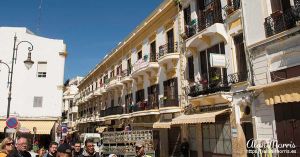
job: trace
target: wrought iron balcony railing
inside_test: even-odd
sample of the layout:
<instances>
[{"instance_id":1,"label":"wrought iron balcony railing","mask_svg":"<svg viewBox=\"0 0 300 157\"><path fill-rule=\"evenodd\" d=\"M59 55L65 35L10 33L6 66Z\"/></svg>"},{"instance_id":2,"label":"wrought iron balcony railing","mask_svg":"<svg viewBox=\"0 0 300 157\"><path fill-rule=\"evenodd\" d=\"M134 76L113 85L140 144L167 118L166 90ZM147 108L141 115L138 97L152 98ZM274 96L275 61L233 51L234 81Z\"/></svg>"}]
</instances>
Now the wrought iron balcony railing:
<instances>
[{"instance_id":1,"label":"wrought iron balcony railing","mask_svg":"<svg viewBox=\"0 0 300 157\"><path fill-rule=\"evenodd\" d=\"M157 62L157 57L156 52L152 52L151 54L150 52L150 62Z\"/></svg>"},{"instance_id":2,"label":"wrought iron balcony railing","mask_svg":"<svg viewBox=\"0 0 300 157\"><path fill-rule=\"evenodd\" d=\"M241 82L247 81L248 77L248 72L246 71L247 72L242 72L230 74L228 76L230 85L231 84L233 84Z\"/></svg>"},{"instance_id":3,"label":"wrought iron balcony railing","mask_svg":"<svg viewBox=\"0 0 300 157\"><path fill-rule=\"evenodd\" d=\"M121 79L126 77L130 75L131 73L131 68L127 68L129 69L126 69L121 72L121 77L122 75Z\"/></svg>"},{"instance_id":4,"label":"wrought iron balcony railing","mask_svg":"<svg viewBox=\"0 0 300 157\"><path fill-rule=\"evenodd\" d=\"M188 38L196 34L197 30L197 20L195 19L191 21L190 24L185 25L185 29L186 35Z\"/></svg>"},{"instance_id":5,"label":"wrought iron balcony railing","mask_svg":"<svg viewBox=\"0 0 300 157\"><path fill-rule=\"evenodd\" d=\"M178 43L176 42L172 43L170 43L163 45L159 46L159 52L158 57L159 59L167 54L176 53L178 49Z\"/></svg>"},{"instance_id":6,"label":"wrought iron balcony railing","mask_svg":"<svg viewBox=\"0 0 300 157\"><path fill-rule=\"evenodd\" d=\"M111 107L104 110L100 110L100 117L108 116L112 115L123 114L123 107L121 106L113 106L115 107Z\"/></svg>"},{"instance_id":7,"label":"wrought iron balcony railing","mask_svg":"<svg viewBox=\"0 0 300 157\"><path fill-rule=\"evenodd\" d=\"M229 0L226 6L223 7L223 9L225 12L225 16L227 16L231 14L235 11L239 9L240 7L240 0Z\"/></svg>"},{"instance_id":8,"label":"wrought iron balcony railing","mask_svg":"<svg viewBox=\"0 0 300 157\"><path fill-rule=\"evenodd\" d=\"M216 23L223 23L222 14L222 10L220 0L214 0L214 1L207 5L204 10L200 10L198 16L199 14L198 25L199 32L208 27Z\"/></svg>"},{"instance_id":9,"label":"wrought iron balcony railing","mask_svg":"<svg viewBox=\"0 0 300 157\"><path fill-rule=\"evenodd\" d=\"M178 98L172 99L165 97L163 97L162 103L160 107L175 107L179 106L179 102Z\"/></svg>"},{"instance_id":10,"label":"wrought iron balcony railing","mask_svg":"<svg viewBox=\"0 0 300 157\"><path fill-rule=\"evenodd\" d=\"M131 113L141 111L149 110L153 109L157 109L159 108L158 105L151 105L147 102L140 102L130 105L125 105L129 108L126 110L127 113Z\"/></svg>"},{"instance_id":11,"label":"wrought iron balcony railing","mask_svg":"<svg viewBox=\"0 0 300 157\"><path fill-rule=\"evenodd\" d=\"M292 7L284 11L277 11L271 14L269 17L265 18L264 27L265 25L265 31L266 37L269 37L284 31L292 28L296 26L297 22L299 22L300 18L300 7L299 5L295 5L295 7Z\"/></svg>"},{"instance_id":12,"label":"wrought iron balcony railing","mask_svg":"<svg viewBox=\"0 0 300 157\"><path fill-rule=\"evenodd\" d=\"M230 91L230 87L231 88L228 83L227 76L215 76L208 79L211 81L203 80L199 82L201 83L197 83L194 85L190 86L189 94L188 95L192 97L196 97L196 96L209 94L218 92L223 91L225 92Z\"/></svg>"}]
</instances>

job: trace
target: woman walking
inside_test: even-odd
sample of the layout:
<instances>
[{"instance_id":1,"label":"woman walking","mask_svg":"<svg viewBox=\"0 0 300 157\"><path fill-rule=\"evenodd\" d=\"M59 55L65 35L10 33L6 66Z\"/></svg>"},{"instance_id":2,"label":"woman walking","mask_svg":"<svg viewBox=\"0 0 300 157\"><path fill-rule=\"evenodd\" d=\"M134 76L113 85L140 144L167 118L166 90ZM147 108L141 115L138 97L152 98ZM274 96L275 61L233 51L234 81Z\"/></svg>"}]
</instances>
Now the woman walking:
<instances>
[{"instance_id":1,"label":"woman walking","mask_svg":"<svg viewBox=\"0 0 300 157\"><path fill-rule=\"evenodd\" d=\"M13 139L9 137L6 138L2 140L4 141L1 142L0 153L0 157L6 157L13 151L14 147Z\"/></svg>"}]
</instances>

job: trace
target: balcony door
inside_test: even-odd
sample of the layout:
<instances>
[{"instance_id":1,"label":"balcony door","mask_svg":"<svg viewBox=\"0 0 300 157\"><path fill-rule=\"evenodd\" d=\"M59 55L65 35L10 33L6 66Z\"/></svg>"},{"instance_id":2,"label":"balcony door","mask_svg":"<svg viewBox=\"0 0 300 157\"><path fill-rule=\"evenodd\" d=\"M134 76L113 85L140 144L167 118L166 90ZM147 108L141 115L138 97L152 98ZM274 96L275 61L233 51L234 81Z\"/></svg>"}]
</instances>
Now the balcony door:
<instances>
[{"instance_id":1,"label":"balcony door","mask_svg":"<svg viewBox=\"0 0 300 157\"><path fill-rule=\"evenodd\" d=\"M148 90L148 105L149 109L158 109L158 101L159 89L159 85L157 84L155 85L151 85L153 86L148 87L147 92Z\"/></svg>"},{"instance_id":2,"label":"balcony door","mask_svg":"<svg viewBox=\"0 0 300 157\"><path fill-rule=\"evenodd\" d=\"M178 85L177 78L173 78L163 82L164 90L164 102L163 106L165 107L174 106L178 106Z\"/></svg>"},{"instance_id":3,"label":"balcony door","mask_svg":"<svg viewBox=\"0 0 300 157\"><path fill-rule=\"evenodd\" d=\"M156 43L154 40L152 43L151 41L150 48L150 62L156 62Z\"/></svg>"},{"instance_id":4,"label":"balcony door","mask_svg":"<svg viewBox=\"0 0 300 157\"><path fill-rule=\"evenodd\" d=\"M173 29L170 29L167 33L167 39L168 53L173 53L174 51L174 33Z\"/></svg>"},{"instance_id":5,"label":"balcony door","mask_svg":"<svg viewBox=\"0 0 300 157\"><path fill-rule=\"evenodd\" d=\"M291 7L290 0L271 0L271 4L272 12L274 13L278 11L284 11L290 8Z\"/></svg>"},{"instance_id":6,"label":"balcony door","mask_svg":"<svg viewBox=\"0 0 300 157\"><path fill-rule=\"evenodd\" d=\"M225 54L224 42L223 44L223 42L219 44L217 44L203 51L201 51L199 57L200 65L201 73L200 71L201 77L201 82L204 87L204 88L209 87L214 88L212 87L218 86L225 83L225 82L227 78L227 72L226 68L222 68L212 67L210 61L210 55L214 53L219 54Z\"/></svg>"},{"instance_id":7,"label":"balcony door","mask_svg":"<svg viewBox=\"0 0 300 157\"><path fill-rule=\"evenodd\" d=\"M243 38L243 34L240 34L236 36L235 35L234 40L236 51L236 55L237 67L237 71L239 74L239 81L246 81L247 79L247 67L246 56L244 46Z\"/></svg>"}]
</instances>

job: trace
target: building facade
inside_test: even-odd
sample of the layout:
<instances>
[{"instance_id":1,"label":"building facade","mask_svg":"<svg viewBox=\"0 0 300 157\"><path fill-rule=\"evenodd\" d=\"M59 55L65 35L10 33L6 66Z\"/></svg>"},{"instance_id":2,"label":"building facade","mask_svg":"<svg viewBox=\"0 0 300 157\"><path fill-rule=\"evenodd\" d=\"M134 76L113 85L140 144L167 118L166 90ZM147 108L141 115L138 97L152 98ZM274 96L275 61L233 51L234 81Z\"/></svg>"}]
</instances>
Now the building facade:
<instances>
[{"instance_id":1,"label":"building facade","mask_svg":"<svg viewBox=\"0 0 300 157\"><path fill-rule=\"evenodd\" d=\"M82 132L101 132L105 130L123 130L128 123L133 129L150 129L154 131L155 148L158 156L180 156L180 143L185 138L189 141L190 147L189 156L193 157L222 156L251 156L250 151L258 148L247 145L247 141L262 142L278 140L278 144L293 142L297 147L299 143L298 128L299 119L297 115L300 90L298 86L299 82L299 0L253 0L249 1L233 0L184 0L178 1L166 0L123 41L98 64L83 80L79 86L78 113L77 128ZM284 155L275 152L276 148L270 148L273 156Z\"/></svg>"},{"instance_id":2,"label":"building facade","mask_svg":"<svg viewBox=\"0 0 300 157\"><path fill-rule=\"evenodd\" d=\"M77 100L79 95L78 93L78 89L77 87L79 83L82 79L83 78L78 76L74 78L65 82L65 86L63 96L62 115L62 122L64 125L65 123L68 128L69 132L72 132L76 130L75 123L76 120L78 115L78 106L75 105L75 101Z\"/></svg>"},{"instance_id":3,"label":"building facade","mask_svg":"<svg viewBox=\"0 0 300 157\"><path fill-rule=\"evenodd\" d=\"M11 102L10 113L14 115L19 119L21 129L33 133L33 126L37 129L37 134L46 135L54 135L55 127L54 128L55 123L61 114L61 110L63 89L64 65L66 56L66 46L62 40L53 39L37 36L25 28L11 27L0 27L0 45L2 49L0 57L1 60L11 66L14 43L14 36L17 36L17 44L22 41L28 41L33 44L32 58L34 65L29 69L25 68L23 61L27 59L28 47L31 45L26 45L26 43L22 43L18 45L17 55L14 66L12 85L12 98ZM0 113L1 117L6 117L7 105L7 96L8 90L7 82L8 68L1 64L0 81L0 109L1 107ZM5 118L1 118L0 132L3 132L5 125Z\"/></svg>"}]
</instances>

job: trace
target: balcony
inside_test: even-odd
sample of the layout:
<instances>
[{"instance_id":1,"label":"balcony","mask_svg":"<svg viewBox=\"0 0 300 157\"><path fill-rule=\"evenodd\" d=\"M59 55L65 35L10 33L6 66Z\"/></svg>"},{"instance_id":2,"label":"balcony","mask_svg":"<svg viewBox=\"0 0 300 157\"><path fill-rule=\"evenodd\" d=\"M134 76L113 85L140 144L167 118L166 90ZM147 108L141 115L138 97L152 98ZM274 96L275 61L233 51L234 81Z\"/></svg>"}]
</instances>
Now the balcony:
<instances>
[{"instance_id":1,"label":"balcony","mask_svg":"<svg viewBox=\"0 0 300 157\"><path fill-rule=\"evenodd\" d=\"M178 60L179 59L178 44L179 43L175 42L172 44L167 44L159 46L158 62L160 65L165 63L170 62L174 60Z\"/></svg>"},{"instance_id":2,"label":"balcony","mask_svg":"<svg viewBox=\"0 0 300 157\"><path fill-rule=\"evenodd\" d=\"M194 85L190 86L190 91L188 95L192 97L196 97L200 95L207 95L213 93L220 92L222 91L227 92L230 90L230 86L228 84L227 76L214 76L209 79L210 81L208 82L207 80L199 81L201 82Z\"/></svg>"},{"instance_id":3,"label":"balcony","mask_svg":"<svg viewBox=\"0 0 300 157\"><path fill-rule=\"evenodd\" d=\"M240 0L229 0L227 5L224 7L223 8L224 12L225 10L225 16L227 17L229 16L237 10L240 9Z\"/></svg>"},{"instance_id":4,"label":"balcony","mask_svg":"<svg viewBox=\"0 0 300 157\"><path fill-rule=\"evenodd\" d=\"M206 5L204 10L200 10L199 12L198 25L198 30L199 32L207 28L216 23L223 23L222 14L222 12L220 0L214 0L214 1Z\"/></svg>"},{"instance_id":5,"label":"balcony","mask_svg":"<svg viewBox=\"0 0 300 157\"><path fill-rule=\"evenodd\" d=\"M150 105L149 103L145 101L146 102L139 102L135 104L134 104L131 106L127 106L128 108L127 113L131 113L140 111L144 111L149 110L156 109L160 108L158 106L158 104L154 105Z\"/></svg>"},{"instance_id":6,"label":"balcony","mask_svg":"<svg viewBox=\"0 0 300 157\"><path fill-rule=\"evenodd\" d=\"M163 97L163 102L160 107L179 107L179 100L177 99L170 99Z\"/></svg>"},{"instance_id":7,"label":"balcony","mask_svg":"<svg viewBox=\"0 0 300 157\"><path fill-rule=\"evenodd\" d=\"M264 24L266 37L269 37L274 35L292 28L297 26L297 23L299 23L300 17L300 4L296 5L296 3L300 3L295 1L295 7L292 7L284 11L277 11L271 14L269 17L265 18L265 20Z\"/></svg>"},{"instance_id":8,"label":"balcony","mask_svg":"<svg viewBox=\"0 0 300 157\"><path fill-rule=\"evenodd\" d=\"M210 77L209 81L204 79L198 83L195 83L191 85L189 91L190 89L189 95L188 93L190 103L194 105L194 106L205 105L212 105L219 104L223 103L224 104L229 102L232 101L232 94L228 91L230 91L231 87L228 83L227 76L219 76L217 75L213 77Z\"/></svg>"},{"instance_id":9,"label":"balcony","mask_svg":"<svg viewBox=\"0 0 300 157\"><path fill-rule=\"evenodd\" d=\"M120 76L115 76L110 78L106 87L106 90L110 90L118 88L123 86L124 85L120 82L121 80L121 76L119 75Z\"/></svg>"},{"instance_id":10,"label":"balcony","mask_svg":"<svg viewBox=\"0 0 300 157\"><path fill-rule=\"evenodd\" d=\"M146 72L148 71L150 72L155 69L158 69L159 68L159 64L157 62L156 55L151 53L150 58L148 62L148 55L145 55L144 58L141 59L136 62L133 66L132 76L135 76L142 75Z\"/></svg>"},{"instance_id":11,"label":"balcony","mask_svg":"<svg viewBox=\"0 0 300 157\"><path fill-rule=\"evenodd\" d=\"M131 74L131 68L130 68L123 70L121 73L121 81L120 79L121 83L129 83L133 80L130 78Z\"/></svg>"},{"instance_id":12,"label":"balcony","mask_svg":"<svg viewBox=\"0 0 300 157\"><path fill-rule=\"evenodd\" d=\"M230 74L228 76L229 80L228 83L231 84L236 84L238 83L247 81L248 77L248 72L246 71L247 72L242 72Z\"/></svg>"},{"instance_id":13,"label":"balcony","mask_svg":"<svg viewBox=\"0 0 300 157\"><path fill-rule=\"evenodd\" d=\"M78 112L78 107L77 106L73 106L69 108L69 113L73 113L73 114Z\"/></svg>"},{"instance_id":14,"label":"balcony","mask_svg":"<svg viewBox=\"0 0 300 157\"><path fill-rule=\"evenodd\" d=\"M104 113L102 110L102 114L104 114L104 116L111 116L112 115L123 114L123 107L121 106L114 106L116 107L111 107L106 109L105 111L104 109ZM101 115L101 111L100 114L101 117L104 117L102 116Z\"/></svg>"}]
</instances>

